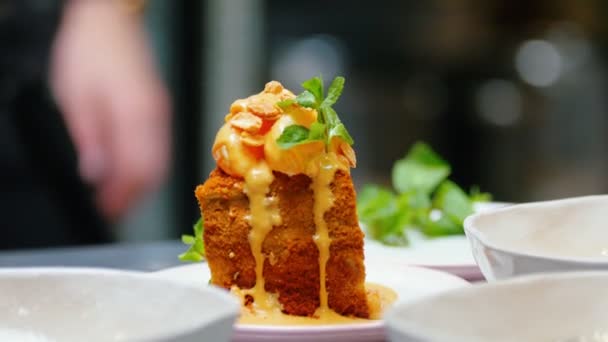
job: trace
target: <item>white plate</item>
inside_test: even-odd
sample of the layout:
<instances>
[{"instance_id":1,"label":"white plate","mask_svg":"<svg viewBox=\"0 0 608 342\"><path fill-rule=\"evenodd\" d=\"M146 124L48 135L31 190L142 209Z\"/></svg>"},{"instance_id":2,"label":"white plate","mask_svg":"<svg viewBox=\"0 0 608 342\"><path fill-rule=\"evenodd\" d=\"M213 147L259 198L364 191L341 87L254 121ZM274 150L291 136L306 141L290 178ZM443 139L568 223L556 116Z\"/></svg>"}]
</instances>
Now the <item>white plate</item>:
<instances>
[{"instance_id":1,"label":"white plate","mask_svg":"<svg viewBox=\"0 0 608 342\"><path fill-rule=\"evenodd\" d=\"M470 245L465 235L451 236L436 238L428 238L416 231L409 233L410 245L403 247L387 246L370 239L366 239L365 244L365 254L367 258L383 258L392 262L426 267L440 270L448 272L469 280L479 280L483 278L472 254ZM485 212L507 206L507 203L481 203L476 206L476 213Z\"/></svg>"},{"instance_id":2,"label":"white plate","mask_svg":"<svg viewBox=\"0 0 608 342\"><path fill-rule=\"evenodd\" d=\"M386 340L384 321L372 321L368 323L319 326L276 326L236 324L233 339L238 342L279 341L315 341L315 342L348 340L350 342ZM396 291L399 297L396 303L403 303L416 300L448 290L470 285L466 281L453 275L438 271L401 265L374 258L366 258L366 282L378 283L389 287ZM193 286L206 286L210 277L210 273L206 263L181 266L154 273L151 275Z\"/></svg>"}]
</instances>

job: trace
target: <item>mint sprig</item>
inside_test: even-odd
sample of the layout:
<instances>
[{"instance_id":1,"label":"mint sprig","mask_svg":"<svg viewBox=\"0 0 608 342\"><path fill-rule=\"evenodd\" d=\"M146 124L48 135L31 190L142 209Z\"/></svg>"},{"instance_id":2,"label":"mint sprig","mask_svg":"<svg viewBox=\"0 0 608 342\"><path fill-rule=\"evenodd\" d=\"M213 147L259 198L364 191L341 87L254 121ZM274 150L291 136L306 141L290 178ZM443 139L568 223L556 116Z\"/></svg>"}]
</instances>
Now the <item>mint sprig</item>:
<instances>
[{"instance_id":1,"label":"mint sprig","mask_svg":"<svg viewBox=\"0 0 608 342\"><path fill-rule=\"evenodd\" d=\"M338 100L342 93L345 81L344 77L338 76L332 82L325 97L323 81L320 76L314 77L302 83L302 86L305 90L294 99L283 100L277 103L278 106L285 109L294 104L317 110L317 121L312 124L310 128L299 125L294 125L288 126L277 140L278 145L282 148L287 149L299 145L317 141L323 141L327 151L333 138L338 137L351 145L354 144L353 138L348 132L346 128L339 118L337 113L332 107Z\"/></svg>"},{"instance_id":2,"label":"mint sprig","mask_svg":"<svg viewBox=\"0 0 608 342\"><path fill-rule=\"evenodd\" d=\"M412 147L405 158L398 160L394 165L392 172L392 181L395 189L400 193L405 193L415 191L423 194L428 195L444 180L448 177L451 171L450 165L431 149L427 144L418 142Z\"/></svg>"},{"instance_id":3,"label":"mint sprig","mask_svg":"<svg viewBox=\"0 0 608 342\"><path fill-rule=\"evenodd\" d=\"M205 255L205 250L203 238L204 228L204 222L202 216L196 223L193 227L194 235L188 235L186 234L182 235L182 242L189 246L188 250L177 257L182 261L187 262L199 262L203 260Z\"/></svg>"},{"instance_id":4,"label":"mint sprig","mask_svg":"<svg viewBox=\"0 0 608 342\"><path fill-rule=\"evenodd\" d=\"M395 163L392 172L393 190L375 185L366 185L359 194L357 200L357 207L360 220L365 224L369 234L372 238L389 245L408 245L406 233L408 229L417 229L429 237L463 234L463 222L466 217L473 213L473 203L491 201L491 195L487 193L481 193L478 187L474 187L469 195L455 183L447 179L452 171L449 164L426 144L418 141L409 151L406 156Z\"/></svg>"}]
</instances>

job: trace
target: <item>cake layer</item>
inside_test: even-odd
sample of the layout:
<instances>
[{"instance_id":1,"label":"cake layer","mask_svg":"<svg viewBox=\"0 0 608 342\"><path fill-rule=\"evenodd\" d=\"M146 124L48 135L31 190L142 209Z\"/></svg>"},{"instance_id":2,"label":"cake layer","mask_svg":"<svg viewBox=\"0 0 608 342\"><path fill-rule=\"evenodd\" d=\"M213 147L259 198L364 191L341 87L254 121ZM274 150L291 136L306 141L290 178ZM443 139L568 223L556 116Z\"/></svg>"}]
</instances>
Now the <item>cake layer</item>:
<instances>
[{"instance_id":1,"label":"cake layer","mask_svg":"<svg viewBox=\"0 0 608 342\"><path fill-rule=\"evenodd\" d=\"M275 171L268 197L277 199L282 223L273 227L263 243L262 251L265 256L264 275L266 291L277 294L284 313L311 317L319 305L319 253L313 238L316 231L313 212L313 193L310 187L311 179L304 175L289 176ZM235 285L243 289L252 288L256 283L255 264L248 238L250 226L247 220L249 213L249 200L244 191L244 179L228 175L220 169L215 169L205 183L197 187L196 194L205 222L204 240L207 260L212 273L212 283L225 288ZM330 186L335 197L334 206L324 214L331 240L326 282L328 293L329 307L339 314L367 318L369 314L364 284L365 274L363 259L363 235L357 221L355 193L350 174L338 169Z\"/></svg>"}]
</instances>

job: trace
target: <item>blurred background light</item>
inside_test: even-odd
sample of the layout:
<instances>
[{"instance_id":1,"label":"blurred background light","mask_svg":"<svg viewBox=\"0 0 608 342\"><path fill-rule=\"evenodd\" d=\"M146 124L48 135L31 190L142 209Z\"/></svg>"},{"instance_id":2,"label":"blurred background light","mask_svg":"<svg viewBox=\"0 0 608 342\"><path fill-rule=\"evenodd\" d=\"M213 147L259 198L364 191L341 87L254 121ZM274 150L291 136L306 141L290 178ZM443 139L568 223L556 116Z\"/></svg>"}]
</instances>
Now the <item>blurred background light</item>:
<instances>
[{"instance_id":1,"label":"blurred background light","mask_svg":"<svg viewBox=\"0 0 608 342\"><path fill-rule=\"evenodd\" d=\"M590 43L582 29L578 24L570 22L563 22L553 26L547 35L547 40L553 44L561 56L562 72L565 73L575 69L588 61L592 54Z\"/></svg>"},{"instance_id":2,"label":"blurred background light","mask_svg":"<svg viewBox=\"0 0 608 342\"><path fill-rule=\"evenodd\" d=\"M346 62L344 44L336 37L329 35L315 35L304 38L288 40L279 47L270 70L271 78L280 81L287 87L296 92L300 90L300 83L314 75L320 75L327 80L331 80L335 75L344 75Z\"/></svg>"},{"instance_id":3,"label":"blurred background light","mask_svg":"<svg viewBox=\"0 0 608 342\"><path fill-rule=\"evenodd\" d=\"M515 60L515 66L521 78L528 84L539 87L545 87L551 85L559 78L562 67L562 59L558 51L554 45L547 41L543 40L531 40L523 43L518 49Z\"/></svg>"},{"instance_id":4,"label":"blurred background light","mask_svg":"<svg viewBox=\"0 0 608 342\"><path fill-rule=\"evenodd\" d=\"M509 126L515 124L520 118L522 114L522 101L520 91L513 82L499 79L492 79L483 84L479 89L476 95L477 108L480 116L488 123L498 126Z\"/></svg>"}]
</instances>

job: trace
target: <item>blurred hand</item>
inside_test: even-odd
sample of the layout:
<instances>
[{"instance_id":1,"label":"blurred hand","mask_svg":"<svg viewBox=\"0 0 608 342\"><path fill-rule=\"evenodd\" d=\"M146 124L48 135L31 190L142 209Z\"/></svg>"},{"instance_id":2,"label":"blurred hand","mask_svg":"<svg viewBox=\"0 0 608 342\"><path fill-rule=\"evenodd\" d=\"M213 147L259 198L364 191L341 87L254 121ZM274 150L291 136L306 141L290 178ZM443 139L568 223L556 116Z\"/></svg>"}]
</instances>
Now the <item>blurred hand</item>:
<instances>
[{"instance_id":1,"label":"blurred hand","mask_svg":"<svg viewBox=\"0 0 608 342\"><path fill-rule=\"evenodd\" d=\"M140 18L128 13L118 6L116 1L101 1L71 0L68 4L61 27L54 45L51 69L51 85L78 153L80 174L85 181L95 186L98 205L101 211L110 219L116 219L146 192L155 189L164 179L167 171L170 147L170 113L168 95L156 72Z\"/></svg>"}]
</instances>

